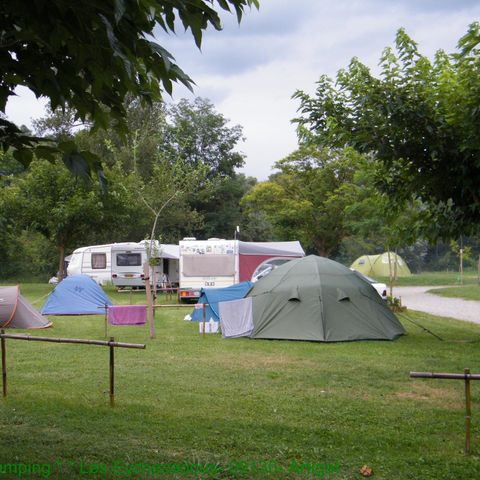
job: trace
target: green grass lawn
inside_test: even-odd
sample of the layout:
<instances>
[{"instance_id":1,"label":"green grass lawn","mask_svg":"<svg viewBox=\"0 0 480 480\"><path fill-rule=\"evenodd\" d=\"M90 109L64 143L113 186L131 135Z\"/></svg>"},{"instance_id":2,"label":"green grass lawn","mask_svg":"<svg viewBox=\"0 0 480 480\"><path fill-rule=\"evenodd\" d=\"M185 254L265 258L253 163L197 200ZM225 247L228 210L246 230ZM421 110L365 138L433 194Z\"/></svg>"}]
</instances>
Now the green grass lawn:
<instances>
[{"instance_id":1,"label":"green grass lawn","mask_svg":"<svg viewBox=\"0 0 480 480\"><path fill-rule=\"evenodd\" d=\"M469 458L463 454L464 434L463 383L459 381L409 379L410 370L460 372L467 366L474 372L480 372L480 326L409 311L409 316L445 339L443 343L407 321L402 321L409 334L394 342L360 342L329 344L241 339L223 340L219 335L198 335L198 324L183 321L186 309L162 309L156 320L157 339L149 340L147 327L109 327L109 332L117 341L147 343L146 350L116 349L116 407L109 408L108 383L108 349L103 347L26 342L7 340L9 393L0 405L0 464L43 464L45 478L142 478L182 479L205 478L309 479L313 478L360 479L359 468L366 464L373 468L375 479L474 479L480 470L479 384L473 383L473 453ZM104 339L103 316L87 317L52 317L54 327L33 335ZM47 285L23 285L22 293L32 301L49 291ZM143 295L108 292L116 303L143 303ZM209 473L202 475L174 470L197 464L209 465ZM161 468L168 474L150 473L143 468ZM0 474L0 478L19 478L15 475ZM43 478L37 474L27 478Z\"/></svg>"},{"instance_id":2,"label":"green grass lawn","mask_svg":"<svg viewBox=\"0 0 480 480\"><path fill-rule=\"evenodd\" d=\"M446 297L456 298L460 298L468 300L475 300L480 301L480 285L464 285L462 286L450 287L442 288L438 288L429 290L429 292L434 294Z\"/></svg>"},{"instance_id":3,"label":"green grass lawn","mask_svg":"<svg viewBox=\"0 0 480 480\"><path fill-rule=\"evenodd\" d=\"M458 272L423 272L418 274L412 274L411 276L398 278L394 285L401 286L428 286L460 285L460 277ZM466 285L478 284L478 277L476 271L468 271L464 273L463 282ZM388 284L388 277L384 277L382 278L378 278L378 280Z\"/></svg>"}]
</instances>

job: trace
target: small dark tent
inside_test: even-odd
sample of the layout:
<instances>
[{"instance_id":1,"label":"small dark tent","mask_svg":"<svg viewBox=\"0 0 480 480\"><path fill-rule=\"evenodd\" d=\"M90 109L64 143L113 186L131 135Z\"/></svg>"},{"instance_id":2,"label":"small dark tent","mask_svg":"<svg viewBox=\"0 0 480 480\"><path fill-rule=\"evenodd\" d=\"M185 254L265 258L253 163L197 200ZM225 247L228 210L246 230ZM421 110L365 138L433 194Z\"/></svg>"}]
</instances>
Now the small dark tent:
<instances>
[{"instance_id":1,"label":"small dark tent","mask_svg":"<svg viewBox=\"0 0 480 480\"><path fill-rule=\"evenodd\" d=\"M45 318L21 295L19 286L0 286L0 328L29 329L38 329L50 327L52 323Z\"/></svg>"},{"instance_id":2,"label":"small dark tent","mask_svg":"<svg viewBox=\"0 0 480 480\"><path fill-rule=\"evenodd\" d=\"M85 275L77 275L67 277L59 283L50 295L40 312L45 315L96 315L105 313L100 307L111 306L112 302L97 283L92 279Z\"/></svg>"},{"instance_id":3,"label":"small dark tent","mask_svg":"<svg viewBox=\"0 0 480 480\"><path fill-rule=\"evenodd\" d=\"M206 304L208 305L205 309L205 313L206 321L210 321L211 318L214 321L219 321L218 303L228 301L244 298L253 285L252 281L241 282L241 283L222 288L212 288L202 289L199 299L191 316L192 321L203 321L203 309L202 304Z\"/></svg>"},{"instance_id":4,"label":"small dark tent","mask_svg":"<svg viewBox=\"0 0 480 480\"><path fill-rule=\"evenodd\" d=\"M291 261L277 268L256 283L244 300L219 304L222 332L226 336L235 336L244 335L253 338L303 340L327 342L380 339L385 340L392 340L405 333L403 327L372 286L346 267L328 259L311 255L307 257Z\"/></svg>"}]
</instances>

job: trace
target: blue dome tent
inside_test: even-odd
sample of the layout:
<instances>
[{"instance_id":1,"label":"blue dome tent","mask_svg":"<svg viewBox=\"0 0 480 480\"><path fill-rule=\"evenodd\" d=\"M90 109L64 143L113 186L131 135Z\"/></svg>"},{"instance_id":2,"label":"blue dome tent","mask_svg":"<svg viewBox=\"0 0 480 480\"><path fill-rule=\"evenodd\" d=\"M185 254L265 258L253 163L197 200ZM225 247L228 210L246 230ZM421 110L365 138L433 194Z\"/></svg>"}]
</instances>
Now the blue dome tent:
<instances>
[{"instance_id":1,"label":"blue dome tent","mask_svg":"<svg viewBox=\"0 0 480 480\"><path fill-rule=\"evenodd\" d=\"M218 303L228 301L240 299L244 298L249 291L253 287L253 282L246 281L241 283L222 288L212 288L202 289L199 299L191 316L191 321L203 321L203 311L202 304L209 304L205 309L206 321L212 320L217 322L220 321Z\"/></svg>"},{"instance_id":2,"label":"blue dome tent","mask_svg":"<svg viewBox=\"0 0 480 480\"><path fill-rule=\"evenodd\" d=\"M85 275L68 276L61 281L49 296L41 311L42 315L96 315L105 313L100 307L111 306L112 302L97 283L92 279Z\"/></svg>"}]
</instances>

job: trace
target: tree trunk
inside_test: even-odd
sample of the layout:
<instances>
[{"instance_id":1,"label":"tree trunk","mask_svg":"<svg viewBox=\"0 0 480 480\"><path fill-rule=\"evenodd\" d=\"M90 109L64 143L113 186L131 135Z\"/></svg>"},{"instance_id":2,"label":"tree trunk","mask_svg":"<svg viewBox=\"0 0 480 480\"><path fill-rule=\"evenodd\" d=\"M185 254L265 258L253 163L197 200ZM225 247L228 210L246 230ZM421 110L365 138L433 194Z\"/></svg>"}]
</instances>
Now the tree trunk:
<instances>
[{"instance_id":1,"label":"tree trunk","mask_svg":"<svg viewBox=\"0 0 480 480\"><path fill-rule=\"evenodd\" d=\"M328 257L328 256L330 253L330 249L328 249L326 248L324 243L319 241L315 242L314 243L315 248L317 255L318 255L322 257Z\"/></svg>"},{"instance_id":2,"label":"tree trunk","mask_svg":"<svg viewBox=\"0 0 480 480\"><path fill-rule=\"evenodd\" d=\"M57 277L59 282L65 278L65 270L64 266L65 258L65 248L63 245L59 245L61 246L58 246L59 252L59 259L58 272Z\"/></svg>"},{"instance_id":3,"label":"tree trunk","mask_svg":"<svg viewBox=\"0 0 480 480\"><path fill-rule=\"evenodd\" d=\"M393 272L392 268L390 251L390 247L388 244L387 246L388 263L389 267L389 285L390 297L394 298L393 297Z\"/></svg>"},{"instance_id":4,"label":"tree trunk","mask_svg":"<svg viewBox=\"0 0 480 480\"><path fill-rule=\"evenodd\" d=\"M394 254L394 267L392 285L391 284L392 291L393 293L393 287L395 282L396 282L398 275L398 247L395 247Z\"/></svg>"},{"instance_id":5,"label":"tree trunk","mask_svg":"<svg viewBox=\"0 0 480 480\"><path fill-rule=\"evenodd\" d=\"M460 280L460 284L463 285L463 248L460 248L459 255L459 266Z\"/></svg>"},{"instance_id":6,"label":"tree trunk","mask_svg":"<svg viewBox=\"0 0 480 480\"><path fill-rule=\"evenodd\" d=\"M477 266L477 283L479 283L480 285L480 257L479 255Z\"/></svg>"},{"instance_id":7,"label":"tree trunk","mask_svg":"<svg viewBox=\"0 0 480 480\"><path fill-rule=\"evenodd\" d=\"M153 310L154 310L153 305L153 301L150 280L149 276L151 271L148 261L143 264L145 288L147 304L147 317L149 325L150 335L151 339L155 338L155 330Z\"/></svg>"}]
</instances>

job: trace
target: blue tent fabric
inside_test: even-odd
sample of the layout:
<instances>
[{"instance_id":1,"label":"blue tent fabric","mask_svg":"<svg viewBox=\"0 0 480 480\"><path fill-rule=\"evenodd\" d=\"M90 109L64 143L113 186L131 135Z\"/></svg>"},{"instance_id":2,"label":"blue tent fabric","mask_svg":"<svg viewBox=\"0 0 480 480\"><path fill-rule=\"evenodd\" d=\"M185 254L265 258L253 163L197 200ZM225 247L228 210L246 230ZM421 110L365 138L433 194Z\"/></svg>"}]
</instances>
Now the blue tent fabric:
<instances>
[{"instance_id":1,"label":"blue tent fabric","mask_svg":"<svg viewBox=\"0 0 480 480\"><path fill-rule=\"evenodd\" d=\"M207 304L205 315L206 320L220 321L218 303L225 301L236 300L244 298L254 284L251 282L247 281L227 287L221 288L210 288L204 289L202 288L199 299L196 305ZM195 308L191 316L191 321L203 321L203 308Z\"/></svg>"},{"instance_id":2,"label":"blue tent fabric","mask_svg":"<svg viewBox=\"0 0 480 480\"><path fill-rule=\"evenodd\" d=\"M111 306L112 302L99 285L92 279L85 275L77 275L73 276L69 276L60 282L50 295L41 310L42 315L92 315L105 314L100 307Z\"/></svg>"}]
</instances>

